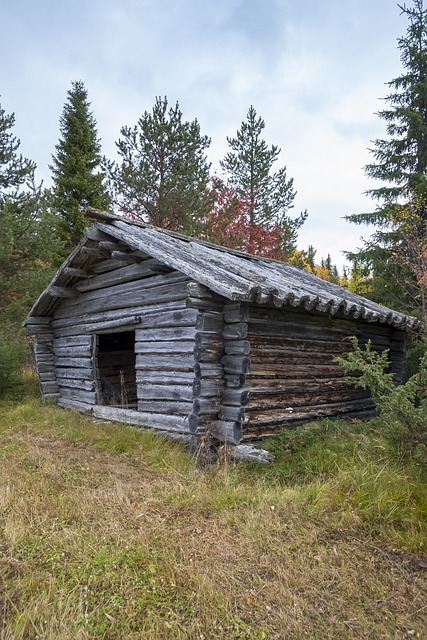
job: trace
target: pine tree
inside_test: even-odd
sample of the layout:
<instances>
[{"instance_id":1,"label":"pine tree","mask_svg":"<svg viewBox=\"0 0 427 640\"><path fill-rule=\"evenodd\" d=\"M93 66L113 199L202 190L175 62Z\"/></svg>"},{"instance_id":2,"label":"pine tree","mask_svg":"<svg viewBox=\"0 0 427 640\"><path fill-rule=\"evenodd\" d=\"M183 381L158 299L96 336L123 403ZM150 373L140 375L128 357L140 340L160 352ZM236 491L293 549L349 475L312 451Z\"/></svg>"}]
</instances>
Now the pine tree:
<instances>
[{"instance_id":1,"label":"pine tree","mask_svg":"<svg viewBox=\"0 0 427 640\"><path fill-rule=\"evenodd\" d=\"M20 141L12 132L15 122L15 114L7 115L0 104L0 233L1 241L0 264L0 313L7 304L10 278L21 273L29 258L35 254L39 231L38 226L40 219L41 187L35 184L35 163L19 154Z\"/></svg>"},{"instance_id":2,"label":"pine tree","mask_svg":"<svg viewBox=\"0 0 427 640\"><path fill-rule=\"evenodd\" d=\"M18 152L20 145L20 140L13 135L12 130L15 124L15 114L6 114L0 103L0 211L7 201L12 202L16 202L25 197L23 188L32 183L34 177L35 163L25 158Z\"/></svg>"},{"instance_id":3,"label":"pine tree","mask_svg":"<svg viewBox=\"0 0 427 640\"><path fill-rule=\"evenodd\" d=\"M60 120L60 129L61 137L55 147L56 155L52 156L53 162L50 167L53 176L52 207L60 217L60 234L67 250L71 248L81 239L86 225L84 212L87 207L106 209L110 204L110 199L106 188L103 183L103 175L100 170L102 158L100 144L96 128L96 122L91 111L86 88L82 81L74 81L71 88L67 93L67 99Z\"/></svg>"},{"instance_id":4,"label":"pine tree","mask_svg":"<svg viewBox=\"0 0 427 640\"><path fill-rule=\"evenodd\" d=\"M288 215L288 211L292 208L296 193L293 187L293 179L287 179L286 166L273 173L273 166L277 160L281 150L273 144L270 149L267 144L261 137L265 124L264 120L257 116L256 111L252 105L248 112L246 121L242 122L235 138L226 138L231 149L220 163L230 187L235 190L238 198L246 199L248 203L249 217L249 228L253 229L257 226L267 226L275 225L283 230L283 243L286 254L290 255L295 248L297 232L306 219L307 213L303 213L295 219L291 219Z\"/></svg>"},{"instance_id":5,"label":"pine tree","mask_svg":"<svg viewBox=\"0 0 427 640\"><path fill-rule=\"evenodd\" d=\"M124 212L156 226L192 234L199 220L204 218L212 205L209 186L209 177L210 165L207 161L206 152L210 144L210 138L202 135L197 120L190 122L184 120L177 101L175 107L168 107L168 99L157 97L151 113L145 111L135 127L121 127L121 138L116 144L122 163L109 163L108 167L114 202Z\"/></svg>"},{"instance_id":6,"label":"pine tree","mask_svg":"<svg viewBox=\"0 0 427 640\"><path fill-rule=\"evenodd\" d=\"M409 21L406 35L397 41L404 73L387 83L391 91L386 97L387 107L377 114L386 123L387 139L376 139L371 150L374 161L365 167L366 176L382 182L381 186L366 191L378 204L374 212L350 215L346 218L354 223L372 225L377 229L360 251L347 253L355 271L361 275L365 287L368 276L370 280L370 296L384 303L410 310L418 307L419 289L416 280L407 265L410 248L406 238L408 231L408 206L413 214L415 202L417 213L411 217L415 225L410 235L425 238L427 230L427 143L427 12L423 7L423 0L413 0L413 7L398 6Z\"/></svg>"},{"instance_id":7,"label":"pine tree","mask_svg":"<svg viewBox=\"0 0 427 640\"><path fill-rule=\"evenodd\" d=\"M28 351L28 341L22 337L21 323L25 314L29 309L35 298L47 284L55 271L48 260L57 247L56 240L43 208L43 195L41 186L35 183L35 163L19 154L20 141L12 132L15 122L15 114L7 115L0 104L0 237L1 241L0 262L0 392L9 385L12 373L17 371L26 363Z\"/></svg>"}]
</instances>

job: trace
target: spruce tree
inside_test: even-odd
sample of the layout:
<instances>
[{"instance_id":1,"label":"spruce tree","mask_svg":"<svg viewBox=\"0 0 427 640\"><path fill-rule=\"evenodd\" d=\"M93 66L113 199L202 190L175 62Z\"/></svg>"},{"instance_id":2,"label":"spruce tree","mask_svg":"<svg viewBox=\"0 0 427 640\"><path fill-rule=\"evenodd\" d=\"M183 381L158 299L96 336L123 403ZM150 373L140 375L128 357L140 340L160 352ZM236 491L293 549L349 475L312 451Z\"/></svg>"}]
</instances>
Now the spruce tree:
<instances>
[{"instance_id":1,"label":"spruce tree","mask_svg":"<svg viewBox=\"0 0 427 640\"><path fill-rule=\"evenodd\" d=\"M56 155L52 156L53 161L50 167L53 177L52 208L60 217L59 231L67 250L73 247L82 237L86 224L84 212L87 207L106 209L110 204L110 199L106 188L103 183L103 175L100 169L102 160L100 143L96 127L96 122L90 109L87 91L82 81L74 81L71 88L67 93L67 99L60 120L60 130L61 136L56 147Z\"/></svg>"},{"instance_id":2,"label":"spruce tree","mask_svg":"<svg viewBox=\"0 0 427 640\"><path fill-rule=\"evenodd\" d=\"M123 126L121 130L121 138L116 143L121 162L108 164L109 177L115 204L124 212L156 226L192 234L199 220L204 218L212 205L209 187L209 177L210 165L207 161L206 152L210 144L210 138L202 135L197 120L190 122L184 120L177 101L176 106L168 108L168 99L157 97L151 113L145 111L134 127Z\"/></svg>"},{"instance_id":3,"label":"spruce tree","mask_svg":"<svg viewBox=\"0 0 427 640\"><path fill-rule=\"evenodd\" d=\"M283 240L285 252L289 255L295 248L297 232L307 217L307 212L302 213L295 219L288 217L288 211L292 208L296 193L293 186L293 178L287 179L286 167L281 168L277 172L273 172L273 166L277 160L281 150L273 144L270 148L261 136L266 123L257 115L256 111L252 105L248 112L246 121L242 122L235 138L226 138L231 149L220 163L229 186L234 189L238 198L246 199L248 203L249 219L249 227L251 231L258 227L275 225L283 229Z\"/></svg>"},{"instance_id":4,"label":"spruce tree","mask_svg":"<svg viewBox=\"0 0 427 640\"><path fill-rule=\"evenodd\" d=\"M377 114L386 124L387 139L375 139L371 151L374 160L364 168L367 176L383 184L365 192L377 202L377 208L372 212L345 216L352 223L374 225L375 232L359 251L346 253L353 264L353 270L361 275L364 285L370 279L370 296L378 301L408 310L418 307L419 289L417 281L407 264L411 262L409 238L417 237L422 243L426 236L427 208L427 12L423 6L423 0L412 0L412 7L398 5L409 24L405 36L398 40L403 73L387 83L390 91L384 99L388 106Z\"/></svg>"}]
</instances>

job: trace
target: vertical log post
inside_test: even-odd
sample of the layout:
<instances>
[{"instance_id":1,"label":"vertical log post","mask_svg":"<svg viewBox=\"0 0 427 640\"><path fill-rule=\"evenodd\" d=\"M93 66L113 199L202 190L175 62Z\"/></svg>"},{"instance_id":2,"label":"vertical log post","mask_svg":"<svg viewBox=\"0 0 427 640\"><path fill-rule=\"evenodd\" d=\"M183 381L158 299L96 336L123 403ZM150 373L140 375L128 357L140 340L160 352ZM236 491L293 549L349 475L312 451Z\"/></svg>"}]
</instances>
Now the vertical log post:
<instances>
[{"instance_id":1,"label":"vertical log post","mask_svg":"<svg viewBox=\"0 0 427 640\"><path fill-rule=\"evenodd\" d=\"M242 440L243 434L242 426L245 418L245 407L249 400L249 393L245 388L246 376L251 373L250 348L248 340L248 307L247 303L237 302L224 305L224 326L223 330L224 348L224 355L222 359L225 383L221 399L221 408L219 414L219 418L214 431L215 436L221 441L236 445Z\"/></svg>"},{"instance_id":2,"label":"vertical log post","mask_svg":"<svg viewBox=\"0 0 427 640\"><path fill-rule=\"evenodd\" d=\"M222 311L223 301L206 287L195 283L188 284L189 296L187 300L187 306L198 309L195 330L193 400L193 409L189 419L190 431L192 435L190 446L193 451L202 453L203 457L208 457L215 448L215 429L221 405L221 394L224 387L223 369L221 361L224 354L223 335L224 320Z\"/></svg>"}]
</instances>

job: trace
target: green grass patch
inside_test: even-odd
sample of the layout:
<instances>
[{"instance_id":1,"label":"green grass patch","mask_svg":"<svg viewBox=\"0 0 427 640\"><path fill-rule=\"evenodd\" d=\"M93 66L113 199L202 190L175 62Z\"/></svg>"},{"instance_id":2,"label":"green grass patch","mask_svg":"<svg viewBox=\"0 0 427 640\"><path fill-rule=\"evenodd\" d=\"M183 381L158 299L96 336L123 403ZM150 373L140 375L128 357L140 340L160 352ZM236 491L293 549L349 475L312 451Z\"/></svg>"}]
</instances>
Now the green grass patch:
<instances>
[{"instance_id":1,"label":"green grass patch","mask_svg":"<svg viewBox=\"0 0 427 640\"><path fill-rule=\"evenodd\" d=\"M276 452L276 461L268 467L225 461L211 468L198 467L182 446L144 430L94 421L90 417L44 405L34 398L18 403L10 399L0 402L0 637L5 640L123 639L223 639L306 638L405 637L409 631L421 638L427 625L425 553L426 527L426 488L420 467L392 456L374 425L324 421L304 427L270 440L267 446Z\"/></svg>"}]
</instances>

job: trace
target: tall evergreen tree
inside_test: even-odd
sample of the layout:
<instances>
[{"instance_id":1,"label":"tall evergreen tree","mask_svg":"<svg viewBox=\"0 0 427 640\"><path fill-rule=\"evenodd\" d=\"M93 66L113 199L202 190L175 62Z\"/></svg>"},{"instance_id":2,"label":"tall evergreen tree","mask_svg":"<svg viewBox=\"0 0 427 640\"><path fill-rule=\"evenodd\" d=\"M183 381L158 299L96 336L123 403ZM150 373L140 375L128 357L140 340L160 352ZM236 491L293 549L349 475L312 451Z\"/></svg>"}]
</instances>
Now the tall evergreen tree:
<instances>
[{"instance_id":1,"label":"tall evergreen tree","mask_svg":"<svg viewBox=\"0 0 427 640\"><path fill-rule=\"evenodd\" d=\"M169 108L167 98L157 97L151 113L145 111L135 127L124 126L121 130L121 138L116 144L121 159L121 163L109 163L108 170L115 203L123 211L154 225L191 234L198 220L206 215L212 204L208 186L210 165L207 161L206 152L210 144L210 138L202 135L197 120L190 122L184 121L178 102L174 106Z\"/></svg>"},{"instance_id":2,"label":"tall evergreen tree","mask_svg":"<svg viewBox=\"0 0 427 640\"><path fill-rule=\"evenodd\" d=\"M1 241L0 262L0 392L9 384L11 374L21 368L26 361L28 348L27 339L22 337L21 328L22 319L37 295L42 291L54 272L49 260L57 246L56 240L43 208L43 196L41 186L35 183L35 163L22 156L19 151L20 141L13 133L15 122L15 114L7 115L0 104L0 237Z\"/></svg>"},{"instance_id":3,"label":"tall evergreen tree","mask_svg":"<svg viewBox=\"0 0 427 640\"><path fill-rule=\"evenodd\" d=\"M366 277L370 278L370 294L374 299L409 310L418 307L419 289L416 280L407 265L409 246L407 240L408 230L412 223L411 238L415 234L421 239L426 237L427 207L427 12L423 6L423 0L412 0L413 7L398 6L409 22L406 35L397 41L403 68L402 74L387 83L391 92L384 98L388 106L377 114L386 123L387 139L375 139L371 151L374 161L365 167L366 176L382 182L381 186L366 191L378 204L374 212L346 216L352 223L373 225L376 230L360 251L346 253L357 273L361 274L366 287Z\"/></svg>"},{"instance_id":4,"label":"tall evergreen tree","mask_svg":"<svg viewBox=\"0 0 427 640\"><path fill-rule=\"evenodd\" d=\"M81 239L86 225L84 211L88 206L104 209L109 207L110 199L106 188L103 183L103 175L100 170L102 160L100 143L96 127L96 122L90 109L87 91L82 81L74 81L71 88L67 93L67 99L60 120L60 129L61 137L56 147L56 155L52 156L53 161L50 167L53 176L52 203L53 208L60 217L60 234L65 243L67 249L71 248Z\"/></svg>"},{"instance_id":5,"label":"tall evergreen tree","mask_svg":"<svg viewBox=\"0 0 427 640\"><path fill-rule=\"evenodd\" d=\"M1 241L0 264L0 314L8 304L12 279L14 290L17 282L24 280L23 273L30 268L33 261L42 256L46 259L46 246L43 241L45 229L43 222L41 185L36 185L35 178L35 163L19 154L20 140L12 133L15 122L14 114L7 115L0 104L0 235ZM49 249L55 243L49 242Z\"/></svg>"},{"instance_id":6,"label":"tall evergreen tree","mask_svg":"<svg viewBox=\"0 0 427 640\"><path fill-rule=\"evenodd\" d=\"M12 132L15 122L15 114L7 114L0 104L0 211L7 201L14 202L25 197L25 193L23 187L32 183L34 177L35 163L25 158L19 153L20 141Z\"/></svg>"},{"instance_id":7,"label":"tall evergreen tree","mask_svg":"<svg viewBox=\"0 0 427 640\"><path fill-rule=\"evenodd\" d=\"M235 138L226 138L231 149L220 163L229 185L235 190L238 198L246 199L248 204L249 218L249 228L254 230L257 225L265 226L276 225L284 230L283 241L289 255L295 247L297 232L306 219L307 213L302 213L295 220L289 217L288 212L293 206L296 193L293 187L293 179L287 179L286 167L281 168L277 172L273 172L273 166L277 160L281 150L273 144L270 149L261 136L266 123L257 115L256 111L252 105L248 112L246 121L242 122L241 127L238 131Z\"/></svg>"}]
</instances>

